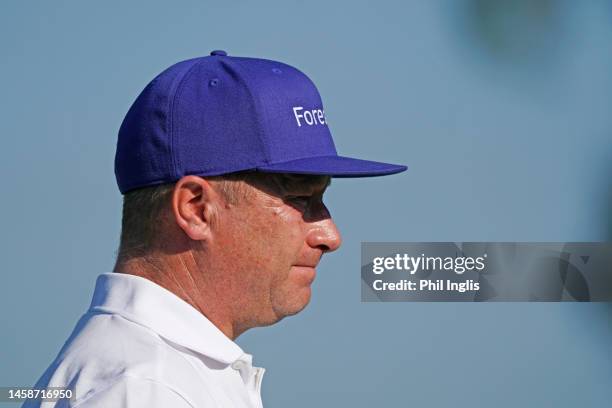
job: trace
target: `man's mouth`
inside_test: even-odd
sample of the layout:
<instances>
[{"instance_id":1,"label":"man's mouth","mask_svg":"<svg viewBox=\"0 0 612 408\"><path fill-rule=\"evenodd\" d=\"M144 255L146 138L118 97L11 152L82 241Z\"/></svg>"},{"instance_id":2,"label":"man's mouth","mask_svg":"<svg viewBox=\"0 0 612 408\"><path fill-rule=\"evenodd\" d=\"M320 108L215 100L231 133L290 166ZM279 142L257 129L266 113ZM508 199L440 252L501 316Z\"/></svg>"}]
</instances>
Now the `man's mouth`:
<instances>
[{"instance_id":1,"label":"man's mouth","mask_svg":"<svg viewBox=\"0 0 612 408\"><path fill-rule=\"evenodd\" d=\"M311 268L316 268L320 262L321 258L321 256L319 256L315 259L314 255L310 258L312 259L304 260L304 262L300 264L295 264L294 266L298 267Z\"/></svg>"},{"instance_id":2,"label":"man's mouth","mask_svg":"<svg viewBox=\"0 0 612 408\"><path fill-rule=\"evenodd\" d=\"M296 274L295 277L299 276L301 281L305 284L310 285L315 279L317 274L316 269L316 265L294 265L294 270Z\"/></svg>"}]
</instances>

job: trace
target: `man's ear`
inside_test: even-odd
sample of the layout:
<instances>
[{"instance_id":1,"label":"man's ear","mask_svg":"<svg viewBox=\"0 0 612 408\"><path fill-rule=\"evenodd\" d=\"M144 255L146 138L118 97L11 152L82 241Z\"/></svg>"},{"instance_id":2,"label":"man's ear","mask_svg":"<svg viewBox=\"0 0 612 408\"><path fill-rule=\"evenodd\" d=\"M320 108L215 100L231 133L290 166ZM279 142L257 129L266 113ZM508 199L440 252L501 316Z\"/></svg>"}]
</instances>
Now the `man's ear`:
<instances>
[{"instance_id":1,"label":"man's ear","mask_svg":"<svg viewBox=\"0 0 612 408\"><path fill-rule=\"evenodd\" d=\"M172 209L176 223L192 240L208 240L211 236L211 222L216 213L215 208L219 203L220 197L207 180L199 177L190 175L182 178L176 182L172 197Z\"/></svg>"}]
</instances>

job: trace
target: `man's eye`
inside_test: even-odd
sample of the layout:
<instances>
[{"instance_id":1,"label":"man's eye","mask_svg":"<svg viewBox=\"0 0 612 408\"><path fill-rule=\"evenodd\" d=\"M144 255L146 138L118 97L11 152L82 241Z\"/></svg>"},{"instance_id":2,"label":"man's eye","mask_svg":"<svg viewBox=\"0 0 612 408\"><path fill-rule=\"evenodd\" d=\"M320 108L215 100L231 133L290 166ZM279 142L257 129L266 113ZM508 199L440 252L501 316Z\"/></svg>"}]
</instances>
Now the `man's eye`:
<instances>
[{"instance_id":1,"label":"man's eye","mask_svg":"<svg viewBox=\"0 0 612 408\"><path fill-rule=\"evenodd\" d=\"M291 196L286 199L289 201L296 204L305 206L308 205L309 202L311 197L309 196Z\"/></svg>"}]
</instances>

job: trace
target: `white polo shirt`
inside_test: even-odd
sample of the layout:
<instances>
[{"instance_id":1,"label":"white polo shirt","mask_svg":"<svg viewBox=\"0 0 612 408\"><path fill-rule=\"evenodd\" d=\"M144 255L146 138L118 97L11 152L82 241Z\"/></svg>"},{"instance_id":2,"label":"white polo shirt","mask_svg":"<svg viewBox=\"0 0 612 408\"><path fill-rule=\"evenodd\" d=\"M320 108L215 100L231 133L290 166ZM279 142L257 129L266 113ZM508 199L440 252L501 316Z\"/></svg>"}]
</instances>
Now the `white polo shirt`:
<instances>
[{"instance_id":1,"label":"white polo shirt","mask_svg":"<svg viewBox=\"0 0 612 408\"><path fill-rule=\"evenodd\" d=\"M262 407L260 391L264 368L252 367L252 356L243 352L239 346L227 337L202 314L176 295L147 279L132 275L106 272L98 277L90 309L84 314L59 354L37 383L36 388L55 387L71 387L75 396L69 405L52 402L26 402L23 407L136 408L155 408Z\"/></svg>"}]
</instances>

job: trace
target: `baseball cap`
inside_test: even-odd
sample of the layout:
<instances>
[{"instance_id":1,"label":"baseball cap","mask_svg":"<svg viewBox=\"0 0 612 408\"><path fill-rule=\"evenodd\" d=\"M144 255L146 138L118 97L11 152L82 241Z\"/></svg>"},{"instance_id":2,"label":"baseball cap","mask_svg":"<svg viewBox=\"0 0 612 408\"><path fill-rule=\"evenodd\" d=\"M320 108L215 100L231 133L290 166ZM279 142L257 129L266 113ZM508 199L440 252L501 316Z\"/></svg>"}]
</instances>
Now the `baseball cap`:
<instances>
[{"instance_id":1,"label":"baseball cap","mask_svg":"<svg viewBox=\"0 0 612 408\"><path fill-rule=\"evenodd\" d=\"M339 156L329 130L320 96L313 82L298 69L283 63L264 59L228 56L225 51L215 50L208 56L186 60L169 67L152 80L139 95L129 110L120 127L115 158L115 174L120 191L124 194L134 189L175 181L186 175L213 176L243 171L324 175L335 177L363 177L389 175L406 170L406 166Z\"/></svg>"}]
</instances>

